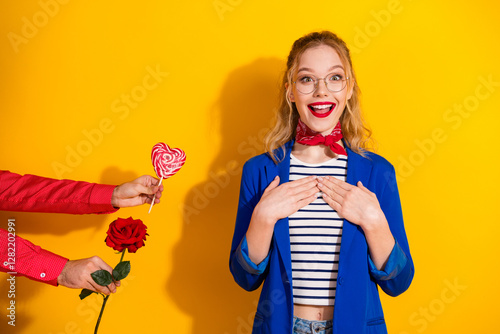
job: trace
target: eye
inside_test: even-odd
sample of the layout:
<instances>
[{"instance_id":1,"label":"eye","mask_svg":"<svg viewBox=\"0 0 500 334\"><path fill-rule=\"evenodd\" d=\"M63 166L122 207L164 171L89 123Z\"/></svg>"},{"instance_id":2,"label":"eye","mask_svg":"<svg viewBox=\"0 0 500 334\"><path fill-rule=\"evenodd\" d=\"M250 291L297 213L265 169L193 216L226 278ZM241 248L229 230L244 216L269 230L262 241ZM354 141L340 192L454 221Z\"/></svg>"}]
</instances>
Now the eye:
<instances>
[{"instance_id":1,"label":"eye","mask_svg":"<svg viewBox=\"0 0 500 334\"><path fill-rule=\"evenodd\" d=\"M310 83L314 82L314 79L308 76L302 76L304 77L300 77L299 80L302 83Z\"/></svg>"},{"instance_id":2,"label":"eye","mask_svg":"<svg viewBox=\"0 0 500 334\"><path fill-rule=\"evenodd\" d=\"M339 81L343 79L342 75L335 74L331 74L333 75L330 75L328 80L331 81Z\"/></svg>"}]
</instances>

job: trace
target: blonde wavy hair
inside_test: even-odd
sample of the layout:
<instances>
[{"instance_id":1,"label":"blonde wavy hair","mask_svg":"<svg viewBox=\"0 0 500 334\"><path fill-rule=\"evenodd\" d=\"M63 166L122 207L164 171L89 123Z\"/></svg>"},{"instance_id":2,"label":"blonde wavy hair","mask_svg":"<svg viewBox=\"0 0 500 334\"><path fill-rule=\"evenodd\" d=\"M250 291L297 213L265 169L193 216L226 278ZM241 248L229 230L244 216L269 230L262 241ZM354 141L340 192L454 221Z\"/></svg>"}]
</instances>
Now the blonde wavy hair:
<instances>
[{"instance_id":1,"label":"blonde wavy hair","mask_svg":"<svg viewBox=\"0 0 500 334\"><path fill-rule=\"evenodd\" d=\"M332 32L327 31L309 33L295 41L288 56L286 72L284 73L280 91L279 102L274 128L270 130L264 140L265 149L276 164L283 159L285 150L284 144L294 138L299 117L295 104L291 102L289 98L292 87L293 78L296 72L302 54L308 49L322 45L326 45L331 47L337 52L344 67L348 78L348 84L346 89L352 89L352 96L347 102L340 118L341 126L346 145L353 151L365 157L368 147L373 147L373 142L371 138L372 132L366 125L362 115L360 103L360 90L356 80L350 56L350 53L345 42ZM276 150L281 147L281 154L279 154Z\"/></svg>"}]
</instances>

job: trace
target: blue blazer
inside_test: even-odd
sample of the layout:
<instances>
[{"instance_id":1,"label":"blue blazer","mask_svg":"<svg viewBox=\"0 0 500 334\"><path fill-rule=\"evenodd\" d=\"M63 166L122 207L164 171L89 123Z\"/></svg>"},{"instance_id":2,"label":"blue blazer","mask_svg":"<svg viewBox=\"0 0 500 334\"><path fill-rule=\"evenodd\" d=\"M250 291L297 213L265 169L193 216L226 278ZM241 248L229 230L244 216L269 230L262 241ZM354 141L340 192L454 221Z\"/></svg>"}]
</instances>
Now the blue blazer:
<instances>
[{"instance_id":1,"label":"blue blazer","mask_svg":"<svg viewBox=\"0 0 500 334\"><path fill-rule=\"evenodd\" d=\"M339 261L333 324L333 334L387 333L383 312L378 292L378 285L387 295L396 296L407 290L415 274L404 226L400 201L393 167L387 160L373 153L367 153L367 159L347 148L348 157L347 182L353 185L360 181L371 191L375 193L388 222L396 243L383 270L377 270L370 257L365 236L360 227L344 219ZM284 159L276 165L266 153L247 160L243 168L238 209L230 257L230 269L236 282L247 291L256 290L264 281L253 325L253 333L292 333L293 313L293 296L290 242L288 218L281 219L275 225L269 253L265 260L258 265L249 260L247 244L245 237L253 211L267 186L279 174L281 184L289 181L290 155L293 144L292 140L285 145Z\"/></svg>"}]
</instances>

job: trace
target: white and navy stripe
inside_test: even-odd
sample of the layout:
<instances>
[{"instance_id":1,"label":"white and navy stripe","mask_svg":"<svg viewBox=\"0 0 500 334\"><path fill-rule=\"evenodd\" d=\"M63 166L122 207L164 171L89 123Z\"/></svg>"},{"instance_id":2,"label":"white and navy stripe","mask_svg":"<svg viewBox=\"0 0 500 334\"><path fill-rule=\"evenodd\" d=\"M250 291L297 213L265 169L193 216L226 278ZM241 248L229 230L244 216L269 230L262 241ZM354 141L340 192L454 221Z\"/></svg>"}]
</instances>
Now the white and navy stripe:
<instances>
[{"instance_id":1,"label":"white and navy stripe","mask_svg":"<svg viewBox=\"0 0 500 334\"><path fill-rule=\"evenodd\" d=\"M334 305L339 256L342 232L343 220L320 196L315 201L289 216L289 225L292 263L293 292L294 302L298 304L327 306ZM290 181L301 179L310 175L325 176L333 176L345 182L347 170L347 157L342 155L320 164L310 164L299 161L292 153L290 164Z\"/></svg>"}]
</instances>

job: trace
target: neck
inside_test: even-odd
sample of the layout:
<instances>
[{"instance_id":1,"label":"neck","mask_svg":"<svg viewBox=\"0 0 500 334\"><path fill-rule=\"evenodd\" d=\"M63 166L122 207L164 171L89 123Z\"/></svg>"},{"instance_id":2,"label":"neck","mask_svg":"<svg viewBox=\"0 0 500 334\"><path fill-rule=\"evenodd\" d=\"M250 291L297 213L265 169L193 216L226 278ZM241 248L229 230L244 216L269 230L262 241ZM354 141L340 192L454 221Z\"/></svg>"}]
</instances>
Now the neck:
<instances>
[{"instance_id":1,"label":"neck","mask_svg":"<svg viewBox=\"0 0 500 334\"><path fill-rule=\"evenodd\" d=\"M315 145L313 146L309 145L305 145L298 143L294 143L292 150L292 154L300 160L307 163L312 163L312 164L325 162L336 157L337 155L331 151L330 147L323 145ZM344 146L341 140L337 142L342 146Z\"/></svg>"}]
</instances>

